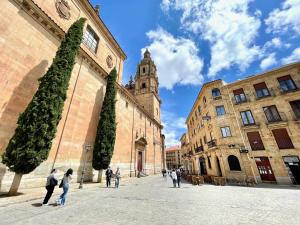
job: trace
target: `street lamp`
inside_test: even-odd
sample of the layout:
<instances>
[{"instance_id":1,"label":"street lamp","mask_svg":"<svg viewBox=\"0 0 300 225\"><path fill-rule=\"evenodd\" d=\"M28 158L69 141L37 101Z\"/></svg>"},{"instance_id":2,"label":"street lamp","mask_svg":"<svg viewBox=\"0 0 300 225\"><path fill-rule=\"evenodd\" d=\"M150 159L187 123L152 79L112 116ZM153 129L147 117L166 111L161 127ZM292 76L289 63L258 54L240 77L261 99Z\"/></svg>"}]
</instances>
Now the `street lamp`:
<instances>
[{"instance_id":1,"label":"street lamp","mask_svg":"<svg viewBox=\"0 0 300 225\"><path fill-rule=\"evenodd\" d=\"M90 144L84 144L83 147L85 154L84 162L82 171L81 178L80 182L79 189L82 189L83 187L83 185L85 170L87 158L87 155L88 151L92 149L92 145Z\"/></svg>"}]
</instances>

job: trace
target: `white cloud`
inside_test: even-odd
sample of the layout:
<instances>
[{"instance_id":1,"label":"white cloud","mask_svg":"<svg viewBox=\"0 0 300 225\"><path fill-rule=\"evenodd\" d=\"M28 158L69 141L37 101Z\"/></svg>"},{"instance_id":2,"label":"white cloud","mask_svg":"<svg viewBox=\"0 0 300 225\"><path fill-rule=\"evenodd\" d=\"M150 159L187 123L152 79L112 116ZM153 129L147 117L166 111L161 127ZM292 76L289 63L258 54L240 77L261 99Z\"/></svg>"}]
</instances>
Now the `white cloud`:
<instances>
[{"instance_id":1,"label":"white cloud","mask_svg":"<svg viewBox=\"0 0 300 225\"><path fill-rule=\"evenodd\" d=\"M297 49L294 49L291 55L287 57L282 59L282 63L286 64L298 61L300 61L300 48L295 48Z\"/></svg>"},{"instance_id":2,"label":"white cloud","mask_svg":"<svg viewBox=\"0 0 300 225\"><path fill-rule=\"evenodd\" d=\"M219 72L224 69L229 69L232 65L237 65L242 71L248 67L256 58L260 53L260 47L253 45L254 39L258 34L258 30L260 26L260 14L257 10L254 15L250 15L248 11L248 5L251 0L167 0L163 0L161 4L162 9L166 11L172 9L182 11L181 21L183 29L184 29L202 37L202 38L210 42L211 48L211 56L210 67L208 72L208 76L213 77Z\"/></svg>"},{"instance_id":3,"label":"white cloud","mask_svg":"<svg viewBox=\"0 0 300 225\"><path fill-rule=\"evenodd\" d=\"M270 67L271 66L276 64L277 62L276 58L275 53L272 53L266 57L261 61L260 66L261 69L264 70Z\"/></svg>"},{"instance_id":4,"label":"white cloud","mask_svg":"<svg viewBox=\"0 0 300 225\"><path fill-rule=\"evenodd\" d=\"M300 34L300 0L285 0L285 1L282 5L281 9L276 9L271 12L270 12L269 16L265 21L265 22L267 26L267 32L272 33L284 33L290 30L292 30L297 33L295 34Z\"/></svg>"},{"instance_id":5,"label":"white cloud","mask_svg":"<svg viewBox=\"0 0 300 225\"><path fill-rule=\"evenodd\" d=\"M203 80L203 77L201 73L203 66L203 61L198 55L198 49L193 41L189 39L181 38L176 38L172 35L161 28L147 32L147 35L151 42L150 46L147 46L155 63L157 67L160 87L164 87L168 89L172 89L175 84L188 85L188 84L197 85L201 84ZM141 51L143 55L144 50L145 52L145 47Z\"/></svg>"},{"instance_id":6,"label":"white cloud","mask_svg":"<svg viewBox=\"0 0 300 225\"><path fill-rule=\"evenodd\" d=\"M162 111L162 118L164 129L163 128L163 133L165 136L165 142L166 146L170 146L179 145L180 143L180 139L181 135L185 132L186 128L185 122L185 118L181 117L178 117L175 113L163 110Z\"/></svg>"}]
</instances>

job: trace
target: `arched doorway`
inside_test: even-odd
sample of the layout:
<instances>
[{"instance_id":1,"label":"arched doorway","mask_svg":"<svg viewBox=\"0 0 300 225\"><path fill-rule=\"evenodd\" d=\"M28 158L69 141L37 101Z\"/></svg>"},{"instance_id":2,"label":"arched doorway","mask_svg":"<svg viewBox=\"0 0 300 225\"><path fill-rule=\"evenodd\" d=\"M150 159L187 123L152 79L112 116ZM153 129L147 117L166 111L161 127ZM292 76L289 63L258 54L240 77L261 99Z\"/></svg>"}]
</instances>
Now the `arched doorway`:
<instances>
[{"instance_id":1,"label":"arched doorway","mask_svg":"<svg viewBox=\"0 0 300 225\"><path fill-rule=\"evenodd\" d=\"M199 160L200 175L207 175L207 173L205 159L204 157L200 157Z\"/></svg>"},{"instance_id":2,"label":"arched doorway","mask_svg":"<svg viewBox=\"0 0 300 225\"><path fill-rule=\"evenodd\" d=\"M222 172L219 159L220 158L216 157L217 169L217 176L223 177L222 176Z\"/></svg>"},{"instance_id":3,"label":"arched doorway","mask_svg":"<svg viewBox=\"0 0 300 225\"><path fill-rule=\"evenodd\" d=\"M135 141L135 148L136 162L135 164L136 172L144 172L146 161L146 148L147 142L145 138L143 136Z\"/></svg>"}]
</instances>

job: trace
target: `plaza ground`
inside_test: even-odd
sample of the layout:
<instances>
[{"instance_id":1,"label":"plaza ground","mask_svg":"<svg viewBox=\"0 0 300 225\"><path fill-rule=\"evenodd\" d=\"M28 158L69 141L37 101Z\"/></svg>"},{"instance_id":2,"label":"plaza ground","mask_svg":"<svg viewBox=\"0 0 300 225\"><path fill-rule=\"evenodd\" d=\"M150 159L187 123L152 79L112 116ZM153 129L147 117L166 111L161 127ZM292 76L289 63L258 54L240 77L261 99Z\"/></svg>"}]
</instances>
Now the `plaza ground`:
<instances>
[{"instance_id":1,"label":"plaza ground","mask_svg":"<svg viewBox=\"0 0 300 225\"><path fill-rule=\"evenodd\" d=\"M300 223L300 191L298 187L268 185L256 187L220 186L209 185L195 186L184 182L181 188L173 188L170 179L159 176L154 176L123 181L119 189L101 187L97 185L79 190L70 192L67 199L66 205L62 207L53 205L40 207L42 198L20 203L15 203L0 205L0 225L20 224L25 225L48 225L52 224L59 225L67 224L78 225L149 225L188 225L193 224L198 225L202 224L225 225L261 224L268 225L296 225ZM50 199L50 203L55 202L57 195Z\"/></svg>"}]
</instances>

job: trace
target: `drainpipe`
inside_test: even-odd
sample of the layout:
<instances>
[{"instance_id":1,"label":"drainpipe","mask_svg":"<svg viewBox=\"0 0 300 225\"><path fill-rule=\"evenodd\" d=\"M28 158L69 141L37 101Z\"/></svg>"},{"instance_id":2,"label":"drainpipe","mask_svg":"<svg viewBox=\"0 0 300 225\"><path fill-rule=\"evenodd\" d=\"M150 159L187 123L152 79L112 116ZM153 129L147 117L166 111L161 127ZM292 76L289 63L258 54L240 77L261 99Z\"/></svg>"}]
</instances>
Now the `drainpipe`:
<instances>
[{"instance_id":1,"label":"drainpipe","mask_svg":"<svg viewBox=\"0 0 300 225\"><path fill-rule=\"evenodd\" d=\"M228 93L229 99L229 100L231 104L234 114L234 118L235 117L238 128L239 131L242 138L242 139L244 146L246 146L246 142L245 141L244 136L241 129L234 107L229 91L227 85L226 88ZM249 159L251 171L254 178L256 184L258 184L254 171L251 161L250 156L249 158L249 153L245 153L247 154L248 161Z\"/></svg>"},{"instance_id":2,"label":"drainpipe","mask_svg":"<svg viewBox=\"0 0 300 225\"><path fill-rule=\"evenodd\" d=\"M69 106L68 107L66 116L64 121L62 130L61 135L59 139L58 145L53 162L51 171L53 169L56 162L62 140L65 129L71 106L73 101L74 95L77 85L80 74L83 61L83 57L82 55L80 65L77 76L74 87L72 93Z\"/></svg>"}]
</instances>

